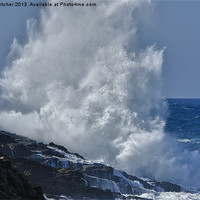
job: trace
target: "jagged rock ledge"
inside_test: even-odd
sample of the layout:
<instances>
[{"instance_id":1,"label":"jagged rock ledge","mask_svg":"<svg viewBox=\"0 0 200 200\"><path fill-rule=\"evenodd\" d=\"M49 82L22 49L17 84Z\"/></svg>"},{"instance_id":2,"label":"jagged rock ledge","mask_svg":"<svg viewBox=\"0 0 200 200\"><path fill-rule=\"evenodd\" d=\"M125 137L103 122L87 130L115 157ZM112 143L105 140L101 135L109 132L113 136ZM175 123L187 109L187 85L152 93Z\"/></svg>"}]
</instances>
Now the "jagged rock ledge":
<instances>
[{"instance_id":1,"label":"jagged rock ledge","mask_svg":"<svg viewBox=\"0 0 200 200\"><path fill-rule=\"evenodd\" d=\"M20 174L12 167L11 162L0 153L0 199L17 199L15 200L24 199L44 199L42 188L38 186L34 186L29 183L28 182L28 181L23 178L21 174Z\"/></svg>"},{"instance_id":2,"label":"jagged rock ledge","mask_svg":"<svg viewBox=\"0 0 200 200\"><path fill-rule=\"evenodd\" d=\"M38 143L31 139L14 134L8 133L4 131L0 131L0 155L8 160L1 160L1 163L9 163L9 167L3 168L4 164L1 164L0 173L1 173L0 180L0 198L4 196L8 193L8 198L10 194L5 188L6 181L3 174L7 173L8 178L11 169L15 181L20 179L22 187L21 189L12 186L16 192L12 193L17 197L21 195L21 199L31 199L31 195L33 195L35 200L44 198L41 196L42 190L47 197L57 198L62 195L75 199L89 198L96 199L113 199L115 198L128 199L129 194L131 199L143 199L136 196L143 193L158 192L180 192L182 187L168 182L146 181L134 176L132 176L123 171L117 170L110 166L105 165L101 163L96 163L85 159L80 155L76 153L71 153L63 146L52 143L52 142L47 145L42 143ZM29 188L30 193L21 191L23 187L25 188ZM32 186L36 185L40 187Z\"/></svg>"}]
</instances>

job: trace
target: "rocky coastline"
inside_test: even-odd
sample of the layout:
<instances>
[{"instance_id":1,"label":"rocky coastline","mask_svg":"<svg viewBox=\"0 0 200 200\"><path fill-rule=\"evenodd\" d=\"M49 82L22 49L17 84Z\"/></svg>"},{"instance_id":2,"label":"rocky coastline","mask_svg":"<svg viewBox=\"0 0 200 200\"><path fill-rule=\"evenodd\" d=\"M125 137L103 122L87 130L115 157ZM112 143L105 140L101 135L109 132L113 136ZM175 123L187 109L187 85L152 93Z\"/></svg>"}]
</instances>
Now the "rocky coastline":
<instances>
[{"instance_id":1,"label":"rocky coastline","mask_svg":"<svg viewBox=\"0 0 200 200\"><path fill-rule=\"evenodd\" d=\"M160 182L152 180L144 180L135 176L130 175L125 172L106 165L102 163L97 163L87 160L82 156L77 153L71 153L63 146L52 143L46 144L40 143L25 137L3 131L0 131L0 199L47 199L49 198L58 199L62 196L73 199L113 199L117 198L122 199L144 199L137 196L143 193L152 191L159 192L179 192L183 189L178 185L167 182Z\"/></svg>"}]
</instances>

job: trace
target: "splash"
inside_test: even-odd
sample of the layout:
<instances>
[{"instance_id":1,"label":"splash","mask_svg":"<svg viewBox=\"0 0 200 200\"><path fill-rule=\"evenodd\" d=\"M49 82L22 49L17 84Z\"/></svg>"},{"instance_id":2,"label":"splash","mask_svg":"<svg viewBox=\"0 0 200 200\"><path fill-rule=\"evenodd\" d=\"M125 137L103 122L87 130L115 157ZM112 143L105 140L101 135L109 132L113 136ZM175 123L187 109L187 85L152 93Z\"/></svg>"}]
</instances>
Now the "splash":
<instances>
[{"instance_id":1,"label":"splash","mask_svg":"<svg viewBox=\"0 0 200 200\"><path fill-rule=\"evenodd\" d=\"M9 57L13 58L11 64L5 67L0 80L1 100L0 124L3 129L30 137L39 141L48 142L52 141L64 145L72 151L78 152L88 158L101 160L136 175L145 176L162 180L166 180L187 185L191 184L195 185L200 179L196 160L200 160L198 153L180 152L165 135L163 129L165 122L162 115L163 109L160 92L163 55L163 50L157 50L155 46L146 47L146 49L140 49L138 43L139 37L137 33L137 16L141 15L139 11L151 6L151 1L134 0L102 1L94 8L81 8L77 7L69 8L53 8L42 10L40 23L29 19L27 23L28 31L28 42L22 46L14 40ZM192 164L188 163L188 157Z\"/></svg>"}]
</instances>

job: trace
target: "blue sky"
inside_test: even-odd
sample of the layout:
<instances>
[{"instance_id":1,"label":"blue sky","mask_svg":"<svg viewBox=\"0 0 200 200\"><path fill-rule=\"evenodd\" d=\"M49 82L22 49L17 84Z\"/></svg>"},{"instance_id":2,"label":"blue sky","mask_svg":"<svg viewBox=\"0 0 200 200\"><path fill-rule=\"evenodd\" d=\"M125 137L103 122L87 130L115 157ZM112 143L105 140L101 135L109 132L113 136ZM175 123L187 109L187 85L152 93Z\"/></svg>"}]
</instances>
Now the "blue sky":
<instances>
[{"instance_id":1,"label":"blue sky","mask_svg":"<svg viewBox=\"0 0 200 200\"><path fill-rule=\"evenodd\" d=\"M146 33L142 37L144 38L143 45L155 43L159 48L166 47L164 55L163 76L163 94L165 97L194 98L200 98L200 92L199 88L200 84L200 17L200 0L165 0L163 1L157 1L157 5L155 11L153 19L153 24L150 24L150 26L146 26L146 30L142 33Z\"/></svg>"},{"instance_id":2,"label":"blue sky","mask_svg":"<svg viewBox=\"0 0 200 200\"><path fill-rule=\"evenodd\" d=\"M5 66L6 62L6 58L10 50L10 46L12 43L14 38L15 38L21 43L27 42L26 41L26 22L28 18L38 18L40 10L36 8L10 7L0 7L0 58L0 69L1 69ZM12 2L10 1L4 1L7 2Z\"/></svg>"},{"instance_id":3,"label":"blue sky","mask_svg":"<svg viewBox=\"0 0 200 200\"><path fill-rule=\"evenodd\" d=\"M200 10L200 0L187 1L181 0L177 1L168 0L164 1L158 1L153 16L152 23L142 27L142 31L138 30L142 38L141 43L144 46L154 44L159 48L167 47L164 54L163 77L163 96L166 97L192 98L193 97L200 98L200 92L199 88L200 84ZM39 13L39 10L35 8L4 8L0 7L0 68L2 69L6 62L6 57L9 51L9 49L14 37L15 37L21 42L25 42L26 34L25 30L27 18L38 17Z\"/></svg>"}]
</instances>

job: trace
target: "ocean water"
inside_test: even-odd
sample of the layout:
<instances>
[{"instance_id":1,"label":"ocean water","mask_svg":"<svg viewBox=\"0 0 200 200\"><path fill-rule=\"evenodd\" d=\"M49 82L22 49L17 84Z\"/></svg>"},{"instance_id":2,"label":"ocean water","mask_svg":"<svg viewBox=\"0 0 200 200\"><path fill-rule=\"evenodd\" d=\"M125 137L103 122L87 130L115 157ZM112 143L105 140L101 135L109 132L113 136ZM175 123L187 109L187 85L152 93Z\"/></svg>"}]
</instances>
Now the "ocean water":
<instances>
[{"instance_id":1,"label":"ocean water","mask_svg":"<svg viewBox=\"0 0 200 200\"><path fill-rule=\"evenodd\" d=\"M194 150L200 151L200 99L167 99L168 106L168 110L169 114L166 123L165 131L169 134L176 138L178 143L182 143L181 144L182 147L191 151L196 151Z\"/></svg>"}]
</instances>

